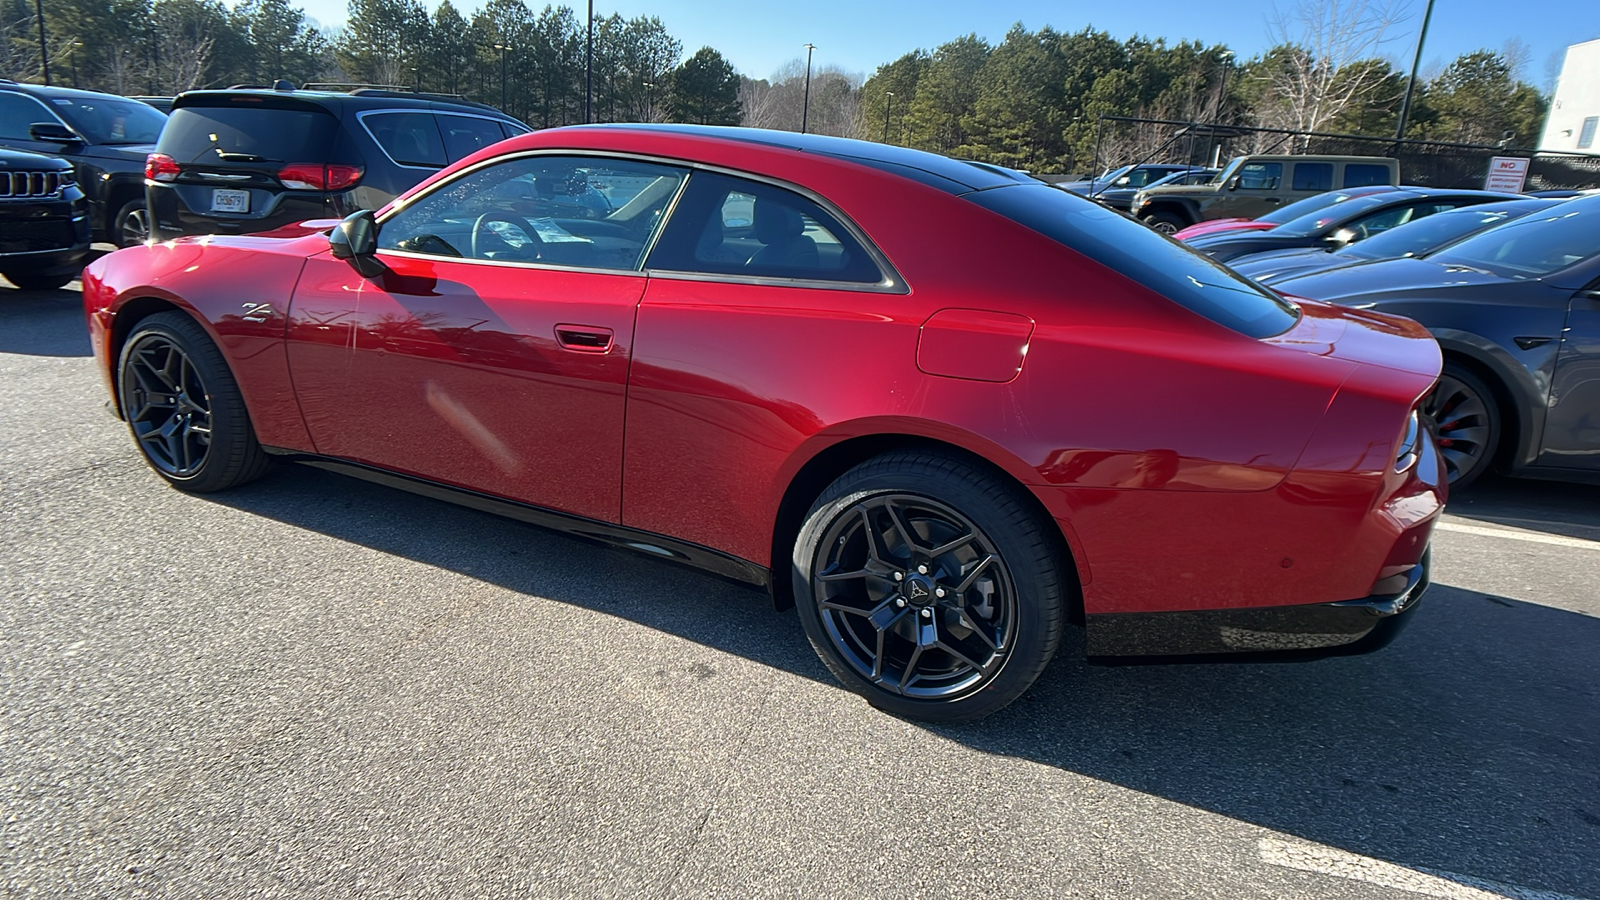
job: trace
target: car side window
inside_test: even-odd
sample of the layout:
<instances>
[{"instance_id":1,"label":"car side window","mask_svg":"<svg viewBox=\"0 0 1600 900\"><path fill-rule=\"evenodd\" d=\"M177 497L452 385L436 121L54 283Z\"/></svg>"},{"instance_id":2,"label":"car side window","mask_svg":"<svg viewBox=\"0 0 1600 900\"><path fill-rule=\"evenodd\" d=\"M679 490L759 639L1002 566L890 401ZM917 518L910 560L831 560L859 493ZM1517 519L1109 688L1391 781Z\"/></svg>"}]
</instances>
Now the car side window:
<instances>
[{"instance_id":1,"label":"car side window","mask_svg":"<svg viewBox=\"0 0 1600 900\"><path fill-rule=\"evenodd\" d=\"M511 263L534 263L585 268L637 270L667 208L688 174L684 169L650 163L589 157L536 155L513 159L474 169L398 209L381 223L378 242L380 250Z\"/></svg>"},{"instance_id":2,"label":"car side window","mask_svg":"<svg viewBox=\"0 0 1600 900\"><path fill-rule=\"evenodd\" d=\"M774 185L699 170L690 177L690 183L646 267L653 269L704 274L875 284L884 280L883 274L863 245L833 216L816 203L792 191Z\"/></svg>"},{"instance_id":3,"label":"car side window","mask_svg":"<svg viewBox=\"0 0 1600 900\"><path fill-rule=\"evenodd\" d=\"M443 139L446 152L451 162L456 162L505 138L498 122L488 119L459 115L439 114L437 118L438 127Z\"/></svg>"},{"instance_id":4,"label":"car side window","mask_svg":"<svg viewBox=\"0 0 1600 900\"><path fill-rule=\"evenodd\" d=\"M1391 184L1388 166L1383 165L1350 163L1344 166L1344 179L1342 187L1347 188Z\"/></svg>"},{"instance_id":5,"label":"car side window","mask_svg":"<svg viewBox=\"0 0 1600 900\"><path fill-rule=\"evenodd\" d=\"M1282 174L1282 163L1249 163L1241 167L1237 174L1240 189L1261 190L1276 190L1281 182Z\"/></svg>"},{"instance_id":6,"label":"car side window","mask_svg":"<svg viewBox=\"0 0 1600 900\"><path fill-rule=\"evenodd\" d=\"M1439 212L1454 208L1455 204L1445 202L1432 201L1391 208L1357 220L1349 226L1363 239Z\"/></svg>"},{"instance_id":7,"label":"car side window","mask_svg":"<svg viewBox=\"0 0 1600 900\"><path fill-rule=\"evenodd\" d=\"M1302 162L1294 164L1293 175L1293 190L1300 191L1325 192L1333 189L1333 163L1314 163Z\"/></svg>"},{"instance_id":8,"label":"car side window","mask_svg":"<svg viewBox=\"0 0 1600 900\"><path fill-rule=\"evenodd\" d=\"M0 92L0 139L31 140L30 127L36 123L54 123L59 121L49 110L32 98L21 94L9 92Z\"/></svg>"},{"instance_id":9,"label":"car side window","mask_svg":"<svg viewBox=\"0 0 1600 900\"><path fill-rule=\"evenodd\" d=\"M416 167L443 168L449 161L433 114L426 112L397 112L369 113L360 117L363 126L389 157L399 165Z\"/></svg>"}]
</instances>

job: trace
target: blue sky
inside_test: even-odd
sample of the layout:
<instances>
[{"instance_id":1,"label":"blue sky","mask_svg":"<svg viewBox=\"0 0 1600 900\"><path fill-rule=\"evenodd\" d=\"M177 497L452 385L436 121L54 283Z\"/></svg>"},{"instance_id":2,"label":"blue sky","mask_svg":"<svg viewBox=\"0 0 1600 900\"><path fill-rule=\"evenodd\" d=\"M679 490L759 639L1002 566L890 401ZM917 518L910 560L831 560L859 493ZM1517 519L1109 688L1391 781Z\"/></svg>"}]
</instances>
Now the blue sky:
<instances>
[{"instance_id":1,"label":"blue sky","mask_svg":"<svg viewBox=\"0 0 1600 900\"><path fill-rule=\"evenodd\" d=\"M1134 34L1226 44L1246 58L1270 44L1266 15L1272 5L1262 0L1152 0L1064 3L1035 0L857 0L804 0L757 3L742 0L596 0L595 15L658 16L689 53L706 44L717 49L748 77L768 77L784 63L804 56L807 41L818 46L813 63L867 73L917 47L930 48L971 31L996 43L1016 21L1032 30L1047 25L1070 32L1090 25L1123 39ZM1569 44L1600 38L1600 4L1593 0L1549 0L1525 5L1483 0L1437 0L1423 60L1424 69L1440 66L1462 53L1485 47L1497 50L1511 37L1525 42L1529 50L1524 79L1548 89L1551 61ZM1411 0L1411 18L1394 29L1384 54L1409 65L1426 0ZM345 0L304 0L306 13L326 25L342 24L346 15ZM480 5L472 0L453 0L466 13ZM438 2L422 0L432 10ZM537 8L544 0L529 0Z\"/></svg>"}]
</instances>

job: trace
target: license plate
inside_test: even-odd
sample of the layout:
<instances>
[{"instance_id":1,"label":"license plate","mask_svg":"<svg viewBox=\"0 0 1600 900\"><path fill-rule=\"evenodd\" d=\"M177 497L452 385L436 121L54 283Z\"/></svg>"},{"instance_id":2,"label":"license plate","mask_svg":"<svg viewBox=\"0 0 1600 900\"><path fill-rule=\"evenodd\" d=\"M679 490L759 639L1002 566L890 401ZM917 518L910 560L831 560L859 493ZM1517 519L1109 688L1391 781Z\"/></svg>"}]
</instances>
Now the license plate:
<instances>
[{"instance_id":1,"label":"license plate","mask_svg":"<svg viewBox=\"0 0 1600 900\"><path fill-rule=\"evenodd\" d=\"M248 191L227 189L214 189L211 207L212 211L239 213L248 212L250 195Z\"/></svg>"}]
</instances>

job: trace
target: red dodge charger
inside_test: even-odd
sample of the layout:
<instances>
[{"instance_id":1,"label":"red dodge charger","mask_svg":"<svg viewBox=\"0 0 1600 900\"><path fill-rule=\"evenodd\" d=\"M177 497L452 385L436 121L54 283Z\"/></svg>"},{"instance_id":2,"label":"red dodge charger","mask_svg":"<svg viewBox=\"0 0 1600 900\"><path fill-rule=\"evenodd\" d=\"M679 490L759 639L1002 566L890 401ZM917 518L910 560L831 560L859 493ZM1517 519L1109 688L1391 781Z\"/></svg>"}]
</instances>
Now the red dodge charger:
<instances>
[{"instance_id":1,"label":"red dodge charger","mask_svg":"<svg viewBox=\"0 0 1600 900\"><path fill-rule=\"evenodd\" d=\"M1440 351L1426 331L1405 319L1279 297L1112 210L1004 169L864 142L757 130L623 125L548 130L505 141L437 174L384 209L255 236L191 238L121 250L91 264L82 281L92 343L119 413L154 471L184 491L219 491L259 477L273 457L305 461L680 561L768 589L780 605L794 604L816 652L841 681L887 711L937 721L982 717L1016 699L1046 668L1068 623L1085 626L1090 656L1356 653L1388 642L1428 584L1428 538L1445 500L1443 468L1417 408L1440 374Z\"/></svg>"}]
</instances>

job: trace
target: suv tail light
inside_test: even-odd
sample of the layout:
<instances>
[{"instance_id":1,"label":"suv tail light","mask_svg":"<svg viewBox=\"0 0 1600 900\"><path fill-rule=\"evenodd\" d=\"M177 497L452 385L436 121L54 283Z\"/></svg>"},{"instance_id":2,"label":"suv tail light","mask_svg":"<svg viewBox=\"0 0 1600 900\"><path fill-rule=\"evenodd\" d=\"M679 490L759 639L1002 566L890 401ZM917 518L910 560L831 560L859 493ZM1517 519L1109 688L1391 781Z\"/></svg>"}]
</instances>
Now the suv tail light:
<instances>
[{"instance_id":1,"label":"suv tail light","mask_svg":"<svg viewBox=\"0 0 1600 900\"><path fill-rule=\"evenodd\" d=\"M362 167L336 164L295 163L286 166L278 172L278 179L287 188L299 190L341 190L352 187L358 183L363 174Z\"/></svg>"},{"instance_id":2,"label":"suv tail light","mask_svg":"<svg viewBox=\"0 0 1600 900\"><path fill-rule=\"evenodd\" d=\"M163 182L171 182L176 180L181 170L179 164L169 155L161 153L152 153L147 156L144 173L147 179Z\"/></svg>"}]
</instances>

